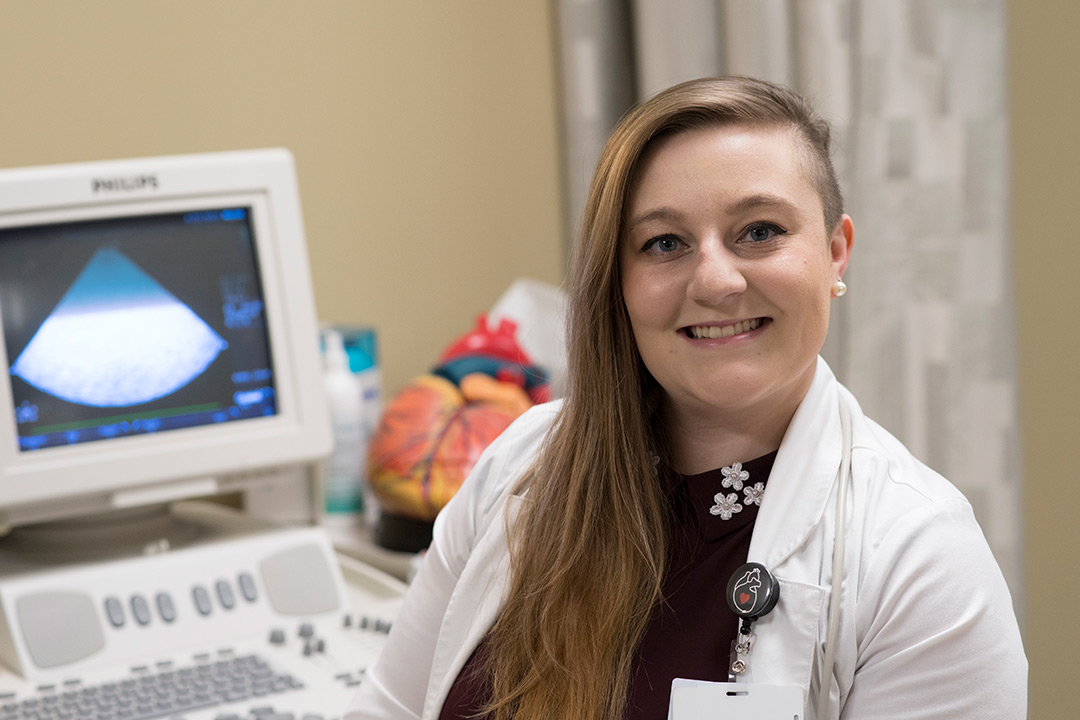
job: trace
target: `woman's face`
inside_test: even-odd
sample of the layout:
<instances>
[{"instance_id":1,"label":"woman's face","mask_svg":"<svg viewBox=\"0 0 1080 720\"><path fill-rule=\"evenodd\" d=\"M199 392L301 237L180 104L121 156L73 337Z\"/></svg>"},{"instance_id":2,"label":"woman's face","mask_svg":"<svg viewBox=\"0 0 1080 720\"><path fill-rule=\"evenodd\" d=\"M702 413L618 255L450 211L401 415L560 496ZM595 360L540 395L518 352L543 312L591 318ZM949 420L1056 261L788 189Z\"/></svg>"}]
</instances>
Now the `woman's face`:
<instances>
[{"instance_id":1,"label":"woman's face","mask_svg":"<svg viewBox=\"0 0 1080 720\"><path fill-rule=\"evenodd\" d=\"M790 130L725 126L683 132L660 140L644 154L630 197L625 229L619 245L622 289L637 346L646 367L666 393L666 410L678 418L768 422L773 417L785 426L809 388L828 327L832 285L846 269L852 241L852 223L846 215L831 233L825 229L822 202L806 171L795 135Z\"/></svg>"}]
</instances>

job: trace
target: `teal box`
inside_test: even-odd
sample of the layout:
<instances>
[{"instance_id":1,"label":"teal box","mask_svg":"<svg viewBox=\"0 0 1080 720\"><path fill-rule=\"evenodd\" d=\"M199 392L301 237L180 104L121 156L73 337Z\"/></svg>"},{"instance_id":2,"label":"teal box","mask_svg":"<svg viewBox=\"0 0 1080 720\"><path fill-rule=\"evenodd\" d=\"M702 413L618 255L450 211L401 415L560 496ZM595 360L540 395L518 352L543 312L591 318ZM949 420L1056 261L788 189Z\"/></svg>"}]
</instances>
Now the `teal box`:
<instances>
[{"instance_id":1,"label":"teal box","mask_svg":"<svg viewBox=\"0 0 1080 720\"><path fill-rule=\"evenodd\" d=\"M359 373L379 366L377 333L373 327L363 326L330 324L329 327L341 334L348 361L350 372Z\"/></svg>"}]
</instances>

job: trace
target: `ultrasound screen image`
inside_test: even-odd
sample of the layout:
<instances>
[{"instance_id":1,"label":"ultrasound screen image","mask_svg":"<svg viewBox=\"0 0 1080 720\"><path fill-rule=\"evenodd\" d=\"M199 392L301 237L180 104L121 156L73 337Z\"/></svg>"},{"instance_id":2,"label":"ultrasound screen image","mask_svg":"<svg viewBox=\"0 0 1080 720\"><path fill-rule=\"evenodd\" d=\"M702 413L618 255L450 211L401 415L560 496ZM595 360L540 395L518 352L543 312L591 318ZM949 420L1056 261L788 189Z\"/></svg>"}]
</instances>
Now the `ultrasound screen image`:
<instances>
[{"instance_id":1,"label":"ultrasound screen image","mask_svg":"<svg viewBox=\"0 0 1080 720\"><path fill-rule=\"evenodd\" d=\"M271 362L249 208L226 208L130 218L0 229L0 309L21 449L28 450L273 415L276 408Z\"/></svg>"},{"instance_id":2,"label":"ultrasound screen image","mask_svg":"<svg viewBox=\"0 0 1080 720\"><path fill-rule=\"evenodd\" d=\"M66 401L99 407L124 407L145 403L173 393L199 376L228 344L185 305L116 250L104 247L98 251L13 365L11 372L38 388Z\"/></svg>"}]
</instances>

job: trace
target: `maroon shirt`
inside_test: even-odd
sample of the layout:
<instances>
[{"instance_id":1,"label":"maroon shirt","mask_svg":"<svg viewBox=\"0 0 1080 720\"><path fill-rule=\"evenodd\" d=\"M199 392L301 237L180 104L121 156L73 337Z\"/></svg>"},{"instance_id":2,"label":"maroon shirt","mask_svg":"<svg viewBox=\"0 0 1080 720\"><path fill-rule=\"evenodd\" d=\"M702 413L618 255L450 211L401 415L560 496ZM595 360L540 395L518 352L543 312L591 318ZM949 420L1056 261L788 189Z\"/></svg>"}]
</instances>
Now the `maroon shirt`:
<instances>
[{"instance_id":1,"label":"maroon shirt","mask_svg":"<svg viewBox=\"0 0 1080 720\"><path fill-rule=\"evenodd\" d=\"M675 677L726 682L732 644L737 633L737 619L727 606L724 597L726 585L737 568L746 562L759 505L748 501L747 488L764 487L776 456L775 452L744 464L741 469L749 475L740 489L724 485L725 475L720 469L692 476L676 476L684 488L685 505L672 531L670 570L663 589L667 603L657 606L638 651L627 703L626 720L666 720L672 681ZM486 679L478 674L487 645L482 641L457 677L442 708L439 720L463 720L479 718L478 710L490 697Z\"/></svg>"}]
</instances>

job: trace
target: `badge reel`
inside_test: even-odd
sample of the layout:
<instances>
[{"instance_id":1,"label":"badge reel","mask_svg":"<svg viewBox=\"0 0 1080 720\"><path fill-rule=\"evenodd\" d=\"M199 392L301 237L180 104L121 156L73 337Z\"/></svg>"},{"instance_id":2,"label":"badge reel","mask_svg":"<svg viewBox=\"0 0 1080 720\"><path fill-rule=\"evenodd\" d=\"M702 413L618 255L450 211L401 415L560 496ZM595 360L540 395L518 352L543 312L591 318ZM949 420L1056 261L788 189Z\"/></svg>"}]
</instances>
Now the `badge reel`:
<instances>
[{"instance_id":1,"label":"badge reel","mask_svg":"<svg viewBox=\"0 0 1080 720\"><path fill-rule=\"evenodd\" d=\"M794 685L763 685L736 681L748 668L753 637L752 624L775 607L779 598L780 584L762 564L750 562L738 568L726 587L726 601L729 607L740 619L738 634L733 644L727 682L710 682L677 678L673 681L668 720L717 720L752 717L761 720L803 718L803 693L801 687Z\"/></svg>"},{"instance_id":2,"label":"badge reel","mask_svg":"<svg viewBox=\"0 0 1080 720\"><path fill-rule=\"evenodd\" d=\"M741 619L737 637L732 644L731 661L729 669L729 681L733 682L747 670L752 639L752 623L769 612L776 606L780 592L779 583L763 565L750 561L738 568L729 581L726 591L726 600L730 609Z\"/></svg>"}]
</instances>

